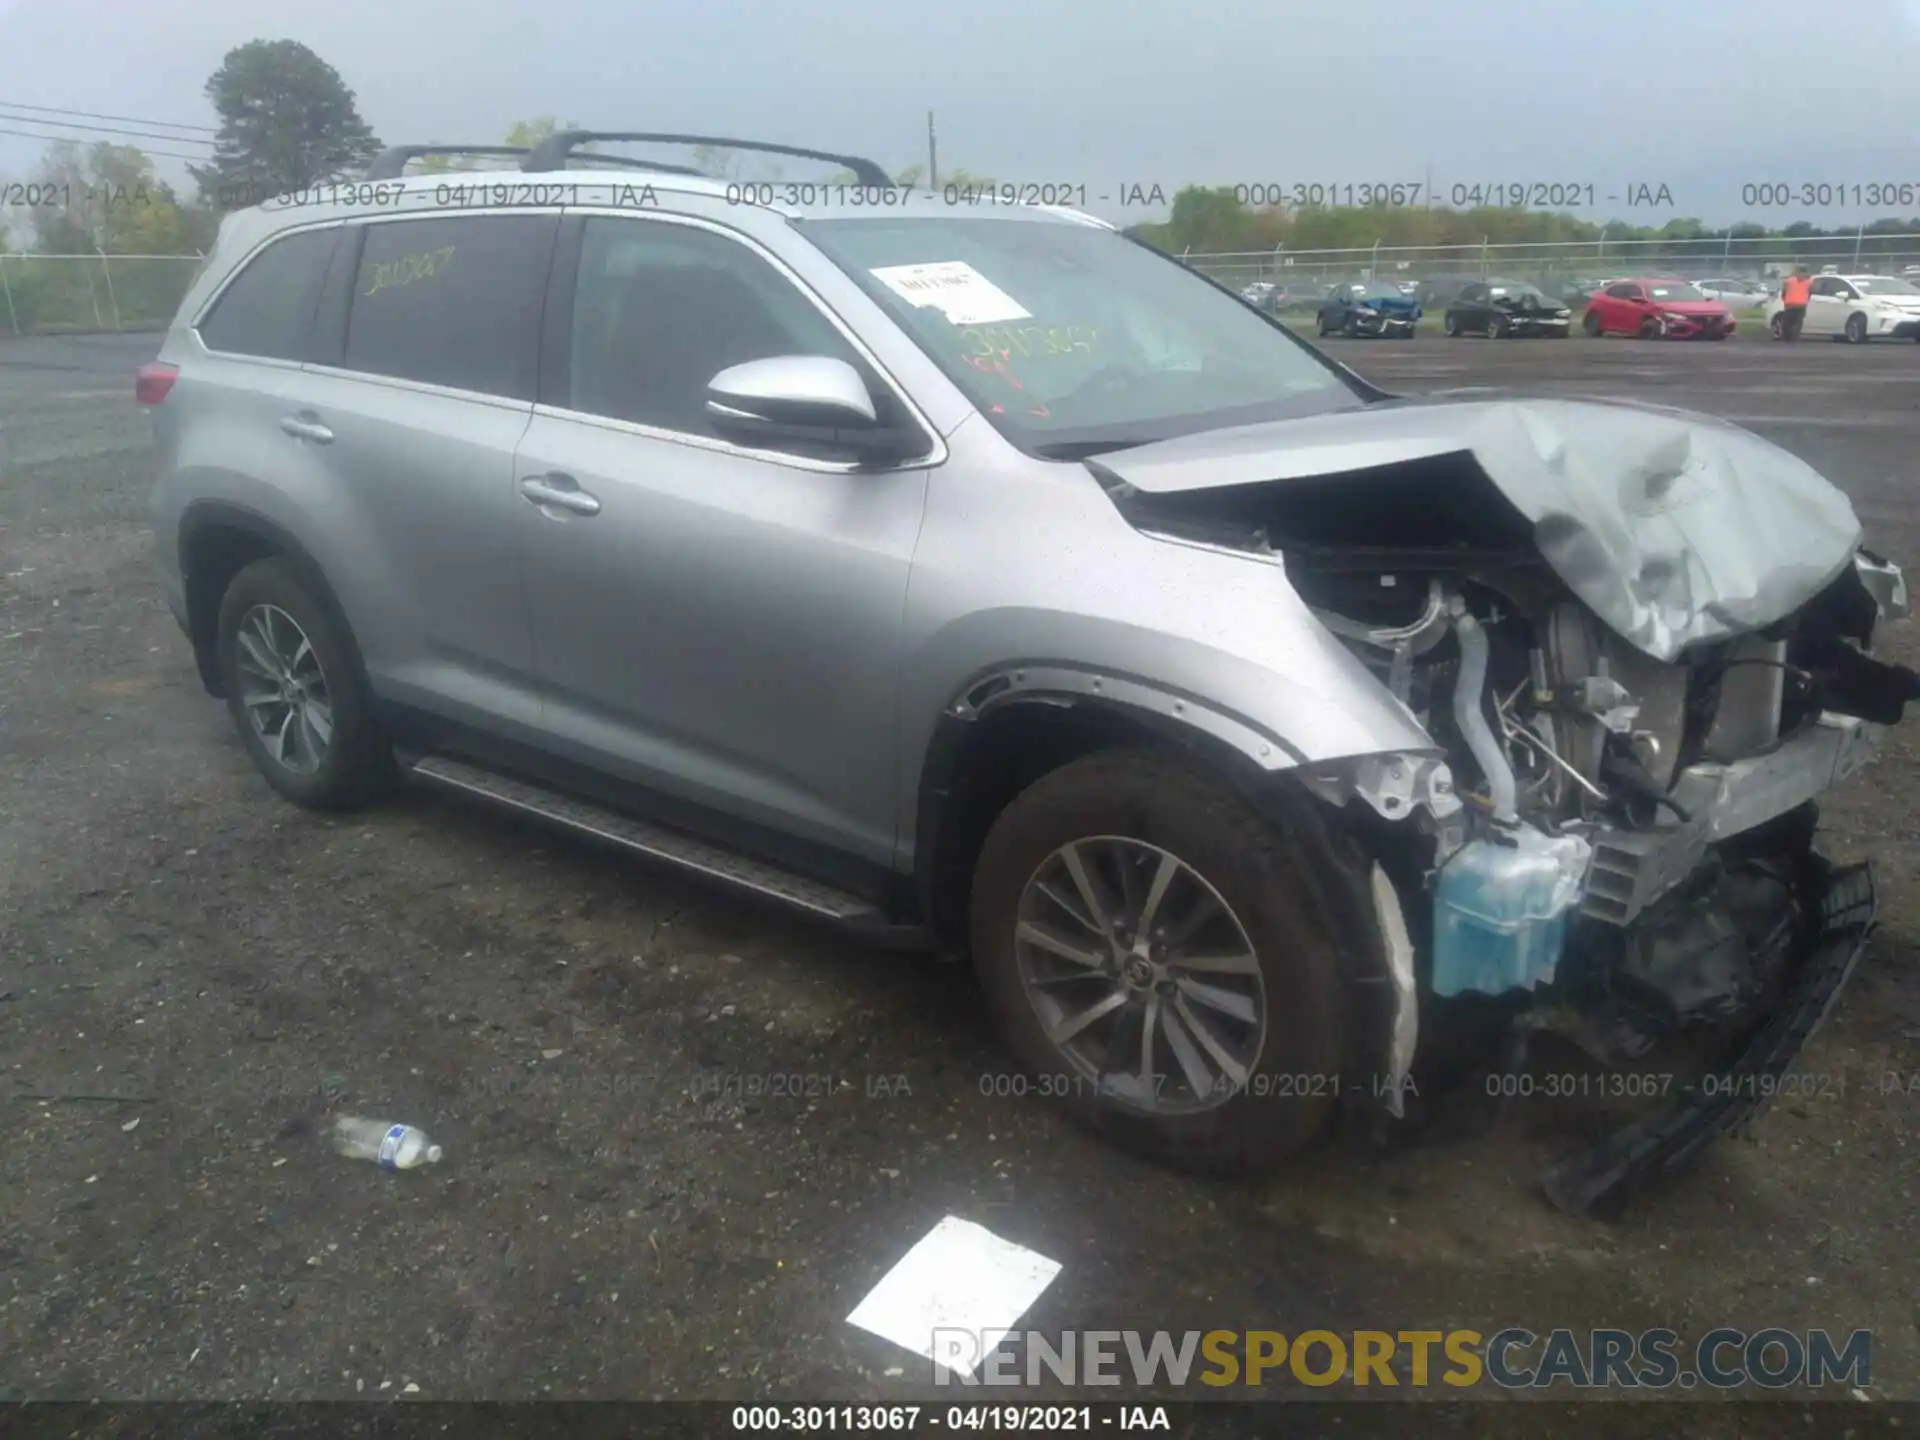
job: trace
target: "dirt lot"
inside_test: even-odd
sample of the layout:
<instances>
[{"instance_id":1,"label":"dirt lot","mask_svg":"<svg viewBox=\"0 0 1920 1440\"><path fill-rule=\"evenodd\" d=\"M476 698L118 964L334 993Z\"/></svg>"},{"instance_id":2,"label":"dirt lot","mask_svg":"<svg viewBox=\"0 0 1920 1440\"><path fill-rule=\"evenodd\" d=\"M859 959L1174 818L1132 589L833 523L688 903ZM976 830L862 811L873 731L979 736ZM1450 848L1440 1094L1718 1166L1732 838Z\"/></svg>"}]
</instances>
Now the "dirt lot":
<instances>
[{"instance_id":1,"label":"dirt lot","mask_svg":"<svg viewBox=\"0 0 1920 1440\"><path fill-rule=\"evenodd\" d=\"M1772 1113L1754 1143L1722 1145L1686 1184L1609 1226L1558 1216L1530 1188L1556 1137L1548 1113L1523 1103L1493 1136L1388 1153L1334 1146L1299 1173L1244 1186L1205 1186L1136 1164L1065 1128L1035 1101L991 1094L1005 1070L960 968L873 952L556 836L421 794L344 822L304 815L271 795L199 683L148 564L145 423L128 392L153 339L0 343L0 1070L0 1385L16 1397L938 1398L925 1365L843 1322L865 1291L944 1214L973 1219L1064 1264L1027 1323L1045 1329L1668 1327L1873 1330L1873 1399L1920 1399L1914 1205L1920 1120L1920 855L1913 736L1893 735L1877 767L1828 809L1834 852L1879 862L1884 922L1841 1009L1803 1064L1837 1083ZM1334 345L1362 374L1403 390L1515 383L1692 406L1746 423L1802 454L1849 490L1879 548L1920 569L1920 348L1449 341ZM395 1178L330 1155L316 1127L338 1108L424 1124L448 1150L438 1170ZM778 1096L716 1093L730 1072L793 1076ZM1722 1410L1701 1424L1757 1433Z\"/></svg>"}]
</instances>

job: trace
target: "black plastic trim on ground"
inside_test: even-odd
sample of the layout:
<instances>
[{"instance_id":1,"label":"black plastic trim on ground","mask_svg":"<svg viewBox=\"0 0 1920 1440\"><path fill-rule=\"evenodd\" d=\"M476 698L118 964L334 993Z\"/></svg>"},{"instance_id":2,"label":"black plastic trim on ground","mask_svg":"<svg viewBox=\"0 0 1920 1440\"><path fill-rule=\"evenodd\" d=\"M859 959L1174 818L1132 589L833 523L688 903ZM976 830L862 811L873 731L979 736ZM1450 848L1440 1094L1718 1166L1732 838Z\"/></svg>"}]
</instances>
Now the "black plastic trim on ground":
<instances>
[{"instance_id":1,"label":"black plastic trim on ground","mask_svg":"<svg viewBox=\"0 0 1920 1440\"><path fill-rule=\"evenodd\" d=\"M1819 925L1788 996L1723 1077L1717 1074L1710 1094L1697 1085L1688 1087L1672 1104L1615 1132L1594 1149L1555 1166L1541 1177L1542 1188L1557 1207L1572 1215L1614 1212L1635 1196L1670 1181L1698 1159L1712 1141L1727 1133L1745 1133L1767 1111L1783 1077L1831 1012L1859 960L1876 920L1877 900L1871 866L1865 863L1828 872L1819 903Z\"/></svg>"}]
</instances>

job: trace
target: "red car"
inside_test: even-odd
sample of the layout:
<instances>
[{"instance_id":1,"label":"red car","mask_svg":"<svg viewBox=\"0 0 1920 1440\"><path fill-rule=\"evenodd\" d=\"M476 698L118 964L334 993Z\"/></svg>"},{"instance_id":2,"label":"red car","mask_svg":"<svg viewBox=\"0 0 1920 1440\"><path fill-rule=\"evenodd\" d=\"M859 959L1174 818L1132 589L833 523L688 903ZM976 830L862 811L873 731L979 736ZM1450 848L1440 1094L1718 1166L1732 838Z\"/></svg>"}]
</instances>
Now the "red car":
<instances>
[{"instance_id":1,"label":"red car","mask_svg":"<svg viewBox=\"0 0 1920 1440\"><path fill-rule=\"evenodd\" d=\"M1722 340L1734 333L1735 317L1726 304L1709 298L1690 283L1678 279L1632 278L1613 282L1592 297L1583 319L1583 328L1590 337L1619 332L1649 339L1669 338Z\"/></svg>"}]
</instances>

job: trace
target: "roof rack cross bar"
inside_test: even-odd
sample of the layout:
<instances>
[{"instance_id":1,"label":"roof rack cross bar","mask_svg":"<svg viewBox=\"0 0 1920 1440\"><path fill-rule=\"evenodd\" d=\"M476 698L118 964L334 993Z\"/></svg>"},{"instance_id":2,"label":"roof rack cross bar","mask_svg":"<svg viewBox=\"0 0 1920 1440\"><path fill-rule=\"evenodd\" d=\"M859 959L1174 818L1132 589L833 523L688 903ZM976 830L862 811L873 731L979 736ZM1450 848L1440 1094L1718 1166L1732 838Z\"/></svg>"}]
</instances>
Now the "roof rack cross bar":
<instances>
[{"instance_id":1,"label":"roof rack cross bar","mask_svg":"<svg viewBox=\"0 0 1920 1440\"><path fill-rule=\"evenodd\" d=\"M600 142L648 143L694 145L786 155L835 163L851 171L861 185L892 188L897 184L878 163L865 158L779 144L699 135L679 135L642 132L610 132L574 130L558 132L535 145L520 167L525 172L544 172L562 169L577 146Z\"/></svg>"}]
</instances>

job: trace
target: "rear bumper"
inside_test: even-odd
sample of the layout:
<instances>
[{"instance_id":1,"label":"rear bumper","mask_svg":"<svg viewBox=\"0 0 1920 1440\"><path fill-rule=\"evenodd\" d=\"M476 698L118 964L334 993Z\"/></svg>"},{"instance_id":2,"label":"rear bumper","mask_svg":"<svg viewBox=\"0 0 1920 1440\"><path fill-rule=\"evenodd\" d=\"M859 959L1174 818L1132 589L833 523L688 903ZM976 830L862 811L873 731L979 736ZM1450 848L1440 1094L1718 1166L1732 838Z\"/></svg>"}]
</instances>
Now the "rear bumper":
<instances>
[{"instance_id":1,"label":"rear bumper","mask_svg":"<svg viewBox=\"0 0 1920 1440\"><path fill-rule=\"evenodd\" d=\"M1870 864L1827 870L1811 905L1818 917L1780 1004L1752 1033L1740 1054L1724 1069L1691 1084L1662 1109L1616 1131L1590 1151L1559 1164L1541 1177L1542 1188L1556 1206L1573 1215L1615 1211L1629 1200L1681 1175L1721 1135L1746 1131L1764 1115L1805 1046L1829 1016L1856 967L1876 920L1877 898Z\"/></svg>"}]
</instances>

